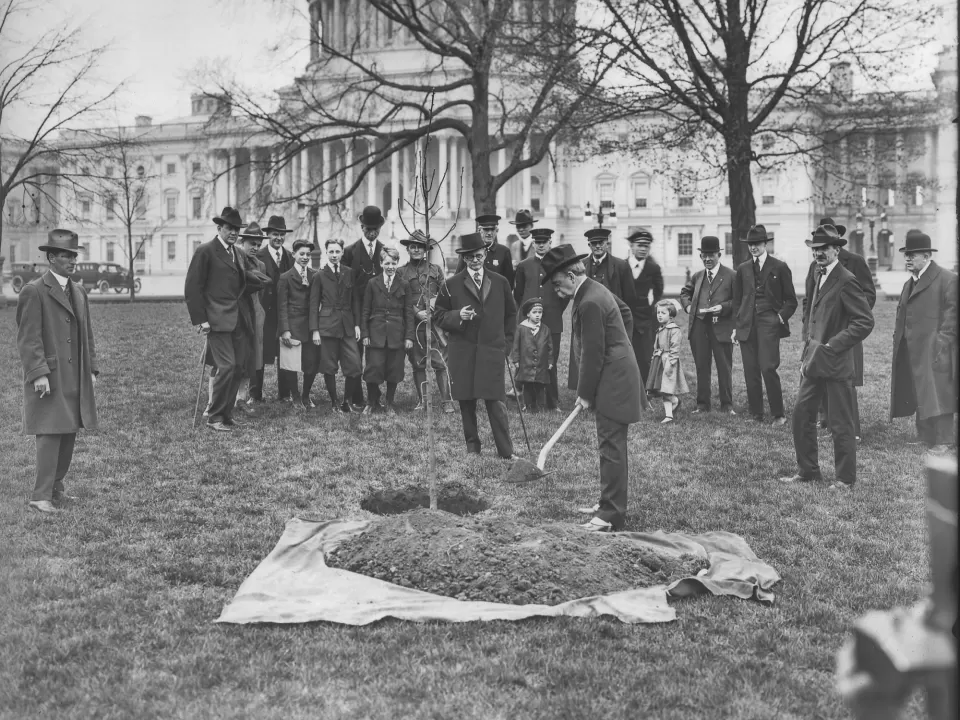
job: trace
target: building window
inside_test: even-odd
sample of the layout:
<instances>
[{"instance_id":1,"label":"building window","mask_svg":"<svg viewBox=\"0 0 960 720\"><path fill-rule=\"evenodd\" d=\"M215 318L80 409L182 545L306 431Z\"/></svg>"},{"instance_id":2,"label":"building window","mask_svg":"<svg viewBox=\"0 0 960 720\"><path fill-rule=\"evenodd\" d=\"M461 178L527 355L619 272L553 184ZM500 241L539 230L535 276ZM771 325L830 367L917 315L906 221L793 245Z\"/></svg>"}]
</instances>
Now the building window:
<instances>
[{"instance_id":1,"label":"building window","mask_svg":"<svg viewBox=\"0 0 960 720\"><path fill-rule=\"evenodd\" d=\"M168 196L166 199L166 216L168 220L176 220L177 200L176 196Z\"/></svg>"},{"instance_id":2,"label":"building window","mask_svg":"<svg viewBox=\"0 0 960 720\"><path fill-rule=\"evenodd\" d=\"M635 208L648 208L649 180L644 176L640 177L635 177L633 181L633 195Z\"/></svg>"},{"instance_id":3,"label":"building window","mask_svg":"<svg viewBox=\"0 0 960 720\"><path fill-rule=\"evenodd\" d=\"M116 219L116 198L112 194L108 194L105 199L106 216L108 220Z\"/></svg>"},{"instance_id":4,"label":"building window","mask_svg":"<svg viewBox=\"0 0 960 720\"><path fill-rule=\"evenodd\" d=\"M693 233L678 233L678 255L682 257L685 256L692 256L693 252Z\"/></svg>"},{"instance_id":5,"label":"building window","mask_svg":"<svg viewBox=\"0 0 960 720\"><path fill-rule=\"evenodd\" d=\"M177 242L175 236L164 236L164 244L166 248L166 257L167 261L176 261L176 250Z\"/></svg>"},{"instance_id":6,"label":"building window","mask_svg":"<svg viewBox=\"0 0 960 720\"><path fill-rule=\"evenodd\" d=\"M146 239L139 240L137 252L135 260L141 262L145 261L145 255L146 249L145 247L146 243Z\"/></svg>"},{"instance_id":7,"label":"building window","mask_svg":"<svg viewBox=\"0 0 960 720\"><path fill-rule=\"evenodd\" d=\"M775 205L775 196L771 195L762 195L762 205Z\"/></svg>"},{"instance_id":8,"label":"building window","mask_svg":"<svg viewBox=\"0 0 960 720\"><path fill-rule=\"evenodd\" d=\"M196 220L201 219L202 207L202 199L200 195L191 197L192 209L192 218Z\"/></svg>"},{"instance_id":9,"label":"building window","mask_svg":"<svg viewBox=\"0 0 960 720\"><path fill-rule=\"evenodd\" d=\"M647 208L647 197L635 197L635 208Z\"/></svg>"},{"instance_id":10,"label":"building window","mask_svg":"<svg viewBox=\"0 0 960 720\"><path fill-rule=\"evenodd\" d=\"M176 173L176 164L174 163L167 163L166 168L166 174L168 175L172 175Z\"/></svg>"},{"instance_id":11,"label":"building window","mask_svg":"<svg viewBox=\"0 0 960 720\"><path fill-rule=\"evenodd\" d=\"M730 198L729 194L728 194L724 196L724 198L723 205L729 207L730 205Z\"/></svg>"},{"instance_id":12,"label":"building window","mask_svg":"<svg viewBox=\"0 0 960 720\"><path fill-rule=\"evenodd\" d=\"M725 232L724 235L725 241L724 245L725 253L728 257L732 257L734 255L733 240L733 234L730 232Z\"/></svg>"},{"instance_id":13,"label":"building window","mask_svg":"<svg viewBox=\"0 0 960 720\"><path fill-rule=\"evenodd\" d=\"M202 235L187 235L187 245L191 252L191 255L197 251L202 243Z\"/></svg>"},{"instance_id":14,"label":"building window","mask_svg":"<svg viewBox=\"0 0 960 720\"><path fill-rule=\"evenodd\" d=\"M139 165L136 170L136 173L139 178L143 178L145 174L145 169L143 165Z\"/></svg>"},{"instance_id":15,"label":"building window","mask_svg":"<svg viewBox=\"0 0 960 720\"><path fill-rule=\"evenodd\" d=\"M604 209L612 209L614 206L613 196L614 197L614 181L604 181L599 184L600 207Z\"/></svg>"},{"instance_id":16,"label":"building window","mask_svg":"<svg viewBox=\"0 0 960 720\"><path fill-rule=\"evenodd\" d=\"M201 173L201 163L196 161L195 160L192 164L192 174L196 175Z\"/></svg>"},{"instance_id":17,"label":"building window","mask_svg":"<svg viewBox=\"0 0 960 720\"><path fill-rule=\"evenodd\" d=\"M542 208L542 185L540 179L534 175L531 179L531 210L539 212Z\"/></svg>"},{"instance_id":18,"label":"building window","mask_svg":"<svg viewBox=\"0 0 960 720\"><path fill-rule=\"evenodd\" d=\"M106 262L115 262L115 242L106 242Z\"/></svg>"},{"instance_id":19,"label":"building window","mask_svg":"<svg viewBox=\"0 0 960 720\"><path fill-rule=\"evenodd\" d=\"M83 220L90 220L92 212L92 200L85 198L81 200L81 215Z\"/></svg>"},{"instance_id":20,"label":"building window","mask_svg":"<svg viewBox=\"0 0 960 720\"><path fill-rule=\"evenodd\" d=\"M678 196L678 207L693 207L694 203L694 199L693 196Z\"/></svg>"}]
</instances>

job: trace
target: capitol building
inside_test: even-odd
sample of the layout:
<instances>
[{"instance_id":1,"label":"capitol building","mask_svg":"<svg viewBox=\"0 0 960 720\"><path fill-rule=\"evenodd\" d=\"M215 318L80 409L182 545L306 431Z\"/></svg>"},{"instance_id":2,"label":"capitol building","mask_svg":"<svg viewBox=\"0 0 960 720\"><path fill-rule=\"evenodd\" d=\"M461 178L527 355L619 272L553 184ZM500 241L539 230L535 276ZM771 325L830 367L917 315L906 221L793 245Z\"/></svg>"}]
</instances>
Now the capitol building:
<instances>
[{"instance_id":1,"label":"capitol building","mask_svg":"<svg viewBox=\"0 0 960 720\"><path fill-rule=\"evenodd\" d=\"M384 160L364 176L351 195L336 205L330 203L340 188L354 186L352 153L375 149L374 140L324 142L321 136L295 151L265 130L254 127L218 93L192 95L189 115L162 120L139 115L131 128L101 130L136 138L135 156L127 159L143 186L133 225L137 272L149 275L184 273L196 248L215 234L211 219L226 204L239 208L244 220L264 222L269 215L280 213L295 230L288 238L340 238L349 243L360 236L356 216L365 205L381 206L387 219L380 239L396 245L415 221L409 209L398 210L398 200L413 188L420 150L426 147L426 165L448 173L430 229L435 237L450 232L442 251L450 256L461 234L475 231L470 158L464 136L447 129L432 136L428 145L410 146ZM828 214L848 228L849 250L877 257L878 269L903 270L901 247L908 228L920 228L934 239L938 263L951 268L957 263L957 53L955 44L940 51L932 90L916 93L917 111L908 125L863 132L828 145L838 173L826 174L801 157L775 171L753 173L757 217L774 239L774 252L799 273L811 260L805 244L818 218ZM684 184L675 183L676 173L663 173L659 160L639 154L590 155L556 141L543 161L511 178L496 194L501 243L513 229L507 222L519 209L530 209L540 226L555 229L554 243L568 242L585 251L584 231L596 225L598 208L613 231L613 253L625 257L630 232L648 229L655 239L651 252L669 277L680 278L701 267L696 250L703 235L715 235L728 243L724 262L730 265L733 242L726 184L693 153L679 155ZM74 227L80 234L83 260L127 264L126 233L117 195L83 178L106 178L122 172L111 154L84 160L72 151L62 167L49 167L44 193L9 196L3 209L6 264L44 260L35 249L53 226ZM401 72L422 72L425 53L406 32L392 32L365 3L346 0L315 0L310 5L314 32L330 44L360 22L372 29L362 50L380 54L379 65ZM324 83L317 42L301 77L278 80L280 103L301 83ZM71 151L90 143L90 131L64 132L57 142ZM836 81L855 93L848 67L838 64ZM844 174L849 154L868 158L863 169ZM506 148L489 158L494 174L507 165ZM317 181L341 169L336 182L316 188ZM773 142L760 134L755 143Z\"/></svg>"}]
</instances>

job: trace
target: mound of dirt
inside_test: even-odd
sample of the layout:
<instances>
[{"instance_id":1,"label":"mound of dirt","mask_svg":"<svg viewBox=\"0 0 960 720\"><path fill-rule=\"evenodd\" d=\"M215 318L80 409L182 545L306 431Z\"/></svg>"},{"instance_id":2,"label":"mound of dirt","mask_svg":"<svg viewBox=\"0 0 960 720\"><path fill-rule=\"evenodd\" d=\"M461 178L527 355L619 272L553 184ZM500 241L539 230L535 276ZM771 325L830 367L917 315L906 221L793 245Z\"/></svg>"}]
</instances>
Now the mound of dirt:
<instances>
[{"instance_id":1,"label":"mound of dirt","mask_svg":"<svg viewBox=\"0 0 960 720\"><path fill-rule=\"evenodd\" d=\"M399 489L384 490L370 493L361 500L361 508L380 515L392 515L420 508L430 508L429 492L421 486L409 485ZM460 516L478 513L488 508L490 504L477 497L471 489L459 483L442 484L438 489L438 509Z\"/></svg>"},{"instance_id":2,"label":"mound of dirt","mask_svg":"<svg viewBox=\"0 0 960 720\"><path fill-rule=\"evenodd\" d=\"M664 584L695 574L707 565L705 560L690 555L677 559L661 556L616 535L606 536L586 532L575 526L556 524L532 527L510 519L459 517L440 511L417 510L381 519L366 532L351 539L327 555L326 564L401 585L459 599L518 604L558 604L569 600L630 589Z\"/></svg>"}]
</instances>

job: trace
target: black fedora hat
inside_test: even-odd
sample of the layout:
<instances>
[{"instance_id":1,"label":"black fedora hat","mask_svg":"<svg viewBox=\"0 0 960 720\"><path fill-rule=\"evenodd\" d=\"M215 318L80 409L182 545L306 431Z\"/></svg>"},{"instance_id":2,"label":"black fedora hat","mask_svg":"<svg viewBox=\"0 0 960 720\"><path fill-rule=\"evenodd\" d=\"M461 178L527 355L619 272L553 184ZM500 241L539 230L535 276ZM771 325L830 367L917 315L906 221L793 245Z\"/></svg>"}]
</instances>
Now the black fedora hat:
<instances>
[{"instance_id":1,"label":"black fedora hat","mask_svg":"<svg viewBox=\"0 0 960 720\"><path fill-rule=\"evenodd\" d=\"M545 285L550 279L552 275L588 257L588 254L577 254L571 245L567 244L563 244L550 250L546 253L541 261L541 266L544 272L544 276L540 283L541 286Z\"/></svg>"},{"instance_id":2,"label":"black fedora hat","mask_svg":"<svg viewBox=\"0 0 960 720\"><path fill-rule=\"evenodd\" d=\"M549 228L534 228L531 232L534 242L545 242L550 240L555 231Z\"/></svg>"},{"instance_id":3,"label":"black fedora hat","mask_svg":"<svg viewBox=\"0 0 960 720\"><path fill-rule=\"evenodd\" d=\"M371 227L380 227L386 222L379 207L375 206L366 206L358 217L361 224Z\"/></svg>"},{"instance_id":4,"label":"black fedora hat","mask_svg":"<svg viewBox=\"0 0 960 720\"><path fill-rule=\"evenodd\" d=\"M599 227L587 230L584 234L587 239L588 243L600 242L608 240L612 232L608 229Z\"/></svg>"},{"instance_id":5,"label":"black fedora hat","mask_svg":"<svg viewBox=\"0 0 960 720\"><path fill-rule=\"evenodd\" d=\"M238 228L243 228L246 224L242 219L238 210L228 206L225 206L219 216L215 216L212 221L216 224L226 224Z\"/></svg>"},{"instance_id":6,"label":"black fedora hat","mask_svg":"<svg viewBox=\"0 0 960 720\"><path fill-rule=\"evenodd\" d=\"M476 217L476 225L479 227L486 227L497 226L502 218L498 215L494 214L484 214Z\"/></svg>"},{"instance_id":7,"label":"black fedora hat","mask_svg":"<svg viewBox=\"0 0 960 720\"><path fill-rule=\"evenodd\" d=\"M836 227L832 225L820 225L812 234L812 240L805 240L805 244L812 249L817 249L825 246L832 245L839 247L846 245L847 241L841 237Z\"/></svg>"},{"instance_id":8,"label":"black fedora hat","mask_svg":"<svg viewBox=\"0 0 960 720\"><path fill-rule=\"evenodd\" d=\"M834 222L834 221L830 216L821 218L818 222L816 226L831 225L836 228L837 232L841 237L845 235L847 230L846 226Z\"/></svg>"},{"instance_id":9,"label":"black fedora hat","mask_svg":"<svg viewBox=\"0 0 960 720\"><path fill-rule=\"evenodd\" d=\"M49 232L47 242L39 246L38 250L42 252L52 252L67 251L75 254L79 254L79 239L77 233L64 229L54 229Z\"/></svg>"},{"instance_id":10,"label":"black fedora hat","mask_svg":"<svg viewBox=\"0 0 960 720\"><path fill-rule=\"evenodd\" d=\"M530 297L520 305L520 314L523 318L527 316L532 308L536 306L543 307L543 300L539 297Z\"/></svg>"},{"instance_id":11,"label":"black fedora hat","mask_svg":"<svg viewBox=\"0 0 960 720\"><path fill-rule=\"evenodd\" d=\"M408 247L412 245L424 248L438 246L438 241L431 238L420 230L415 230L410 234L409 238L401 239L400 244Z\"/></svg>"},{"instance_id":12,"label":"black fedora hat","mask_svg":"<svg viewBox=\"0 0 960 720\"><path fill-rule=\"evenodd\" d=\"M721 252L719 238L715 236L705 236L701 238L699 252L704 253L717 253Z\"/></svg>"},{"instance_id":13,"label":"black fedora hat","mask_svg":"<svg viewBox=\"0 0 960 720\"><path fill-rule=\"evenodd\" d=\"M479 250L486 250L487 246L484 242L480 233L469 233L461 236L461 247L456 250L456 254L464 254L473 253Z\"/></svg>"},{"instance_id":14,"label":"black fedora hat","mask_svg":"<svg viewBox=\"0 0 960 720\"><path fill-rule=\"evenodd\" d=\"M910 229L907 233L904 247L899 248L899 252L903 253L914 252L938 252L937 248L932 247L932 239L925 233L916 229Z\"/></svg>"},{"instance_id":15,"label":"black fedora hat","mask_svg":"<svg viewBox=\"0 0 960 720\"><path fill-rule=\"evenodd\" d=\"M247 225L240 233L240 239L254 239L261 241L266 238L258 223L254 221Z\"/></svg>"},{"instance_id":16,"label":"black fedora hat","mask_svg":"<svg viewBox=\"0 0 960 720\"><path fill-rule=\"evenodd\" d=\"M628 238L628 243L652 244L653 240L652 234L646 230L639 230L632 233Z\"/></svg>"},{"instance_id":17,"label":"black fedora hat","mask_svg":"<svg viewBox=\"0 0 960 720\"><path fill-rule=\"evenodd\" d=\"M523 209L517 211L514 221L509 221L510 225L534 224L536 221L529 210Z\"/></svg>"},{"instance_id":18,"label":"black fedora hat","mask_svg":"<svg viewBox=\"0 0 960 720\"><path fill-rule=\"evenodd\" d=\"M294 231L291 229L287 229L285 223L284 217L274 215L269 218L267 225L264 229L264 233L277 232L288 233Z\"/></svg>"},{"instance_id":19,"label":"black fedora hat","mask_svg":"<svg viewBox=\"0 0 960 720\"><path fill-rule=\"evenodd\" d=\"M769 240L769 236L764 225L758 224L751 227L748 232L746 237L741 241L748 243L766 242Z\"/></svg>"}]
</instances>

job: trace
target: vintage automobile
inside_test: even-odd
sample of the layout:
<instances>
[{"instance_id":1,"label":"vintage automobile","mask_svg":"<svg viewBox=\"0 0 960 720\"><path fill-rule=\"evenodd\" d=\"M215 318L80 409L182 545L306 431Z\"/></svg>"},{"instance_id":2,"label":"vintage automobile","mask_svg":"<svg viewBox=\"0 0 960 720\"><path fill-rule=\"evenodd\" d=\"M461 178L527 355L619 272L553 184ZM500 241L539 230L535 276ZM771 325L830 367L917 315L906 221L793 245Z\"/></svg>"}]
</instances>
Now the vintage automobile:
<instances>
[{"instance_id":1,"label":"vintage automobile","mask_svg":"<svg viewBox=\"0 0 960 720\"><path fill-rule=\"evenodd\" d=\"M102 293L106 293L113 289L117 294L129 289L130 284L128 271L117 263L89 262L77 262L77 267L72 279L88 288L96 288ZM140 292L141 284L140 278L134 278L134 288L136 292Z\"/></svg>"},{"instance_id":2,"label":"vintage automobile","mask_svg":"<svg viewBox=\"0 0 960 720\"><path fill-rule=\"evenodd\" d=\"M49 267L43 263L13 263L11 267L11 284L14 292L19 294L25 284L44 274Z\"/></svg>"}]
</instances>

